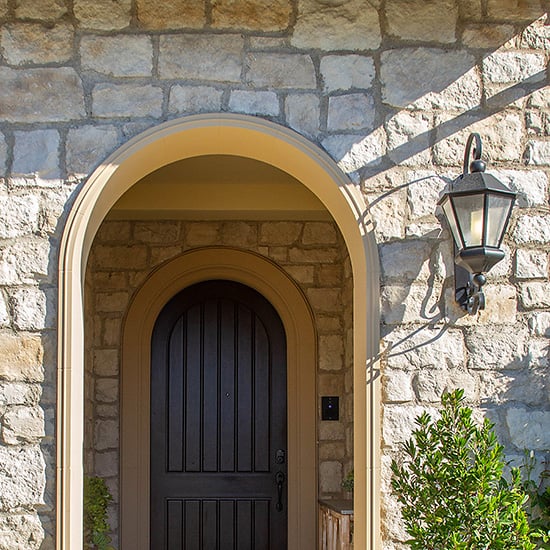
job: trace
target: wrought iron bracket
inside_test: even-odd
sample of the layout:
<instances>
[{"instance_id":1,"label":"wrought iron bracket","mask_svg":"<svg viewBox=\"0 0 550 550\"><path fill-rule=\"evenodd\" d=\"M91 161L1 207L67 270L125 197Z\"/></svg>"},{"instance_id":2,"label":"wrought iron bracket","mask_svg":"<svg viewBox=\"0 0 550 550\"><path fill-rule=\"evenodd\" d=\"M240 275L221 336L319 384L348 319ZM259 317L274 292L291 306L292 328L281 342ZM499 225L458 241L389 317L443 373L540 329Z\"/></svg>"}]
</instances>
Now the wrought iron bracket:
<instances>
[{"instance_id":1,"label":"wrought iron bracket","mask_svg":"<svg viewBox=\"0 0 550 550\"><path fill-rule=\"evenodd\" d=\"M455 263L455 299L462 309L471 315L475 315L481 310L485 310L485 296L482 287L486 283L486 278L483 274L479 273L475 275Z\"/></svg>"}]
</instances>

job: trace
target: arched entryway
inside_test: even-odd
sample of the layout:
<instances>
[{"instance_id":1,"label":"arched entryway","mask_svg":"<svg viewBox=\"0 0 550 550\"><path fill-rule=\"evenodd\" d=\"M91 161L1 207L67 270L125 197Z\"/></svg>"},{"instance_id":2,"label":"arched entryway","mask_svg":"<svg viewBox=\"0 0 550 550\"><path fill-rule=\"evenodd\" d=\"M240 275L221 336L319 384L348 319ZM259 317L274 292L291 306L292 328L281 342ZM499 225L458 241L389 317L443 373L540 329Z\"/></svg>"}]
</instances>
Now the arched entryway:
<instances>
[{"instance_id":1,"label":"arched entryway","mask_svg":"<svg viewBox=\"0 0 550 550\"><path fill-rule=\"evenodd\" d=\"M316 451L316 406L315 383L316 355L314 321L305 298L294 282L275 264L257 254L231 248L209 247L191 251L165 264L153 273L136 294L129 308L123 335L121 441L122 463L121 539L124 548L148 549L149 533L149 399L150 345L153 326L164 305L178 292L198 282L223 279L239 282L256 290L270 302L281 317L287 337L288 443L289 538L292 542L289 548L314 548L315 542L317 464Z\"/></svg>"},{"instance_id":2,"label":"arched entryway","mask_svg":"<svg viewBox=\"0 0 550 550\"><path fill-rule=\"evenodd\" d=\"M156 169L181 159L210 154L235 155L261 161L287 172L309 189L321 200L337 224L346 242L353 269L354 291L354 452L356 479L355 503L356 523L355 544L359 547L377 548L378 535L377 477L378 463L378 388L376 378L372 376L378 345L378 257L373 235L367 228L367 209L359 189L348 180L329 157L298 134L274 124L251 117L228 115L201 115L170 122L150 130L130 141L116 152L94 172L77 198L68 218L60 249L58 425L58 518L57 547L64 550L82 546L81 506L82 496L83 380L83 286L85 265L95 233L108 212L120 196L139 180Z\"/></svg>"}]
</instances>

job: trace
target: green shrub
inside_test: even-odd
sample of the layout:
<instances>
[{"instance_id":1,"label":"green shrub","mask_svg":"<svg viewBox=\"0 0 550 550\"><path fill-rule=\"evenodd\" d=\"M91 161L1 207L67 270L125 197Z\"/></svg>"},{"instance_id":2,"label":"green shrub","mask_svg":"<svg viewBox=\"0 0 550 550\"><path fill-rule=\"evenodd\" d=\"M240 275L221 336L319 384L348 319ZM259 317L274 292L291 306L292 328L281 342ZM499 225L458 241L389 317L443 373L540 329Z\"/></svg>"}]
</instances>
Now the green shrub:
<instances>
[{"instance_id":1,"label":"green shrub","mask_svg":"<svg viewBox=\"0 0 550 550\"><path fill-rule=\"evenodd\" d=\"M537 484L532 478L533 471L535 467L536 460L533 452L525 451L525 457L521 468L524 473L526 478L523 482L523 489L529 497L526 503L526 508L530 523L532 528L538 530L540 534L536 541L539 549L550 550L550 487L547 481L550 477L550 470L546 461L544 469Z\"/></svg>"},{"instance_id":2,"label":"green shrub","mask_svg":"<svg viewBox=\"0 0 550 550\"><path fill-rule=\"evenodd\" d=\"M512 469L510 482L503 477L504 459L502 446L498 444L492 423L486 419L481 426L472 421L472 410L463 406L464 390L443 394L441 416L435 421L426 412L416 419L417 428L411 439L402 446L404 456L402 460L392 462L392 488L402 506L402 514L406 530L411 538L407 543L413 550L535 550L532 534L524 507L527 497L522 489L519 469Z\"/></svg>"},{"instance_id":3,"label":"green shrub","mask_svg":"<svg viewBox=\"0 0 550 550\"><path fill-rule=\"evenodd\" d=\"M84 512L84 531L85 547L97 550L115 550L110 545L111 539L108 534L110 527L107 521L107 508L112 499L112 497L105 483L104 479L97 477L86 477L84 479L84 500L83 504Z\"/></svg>"}]
</instances>

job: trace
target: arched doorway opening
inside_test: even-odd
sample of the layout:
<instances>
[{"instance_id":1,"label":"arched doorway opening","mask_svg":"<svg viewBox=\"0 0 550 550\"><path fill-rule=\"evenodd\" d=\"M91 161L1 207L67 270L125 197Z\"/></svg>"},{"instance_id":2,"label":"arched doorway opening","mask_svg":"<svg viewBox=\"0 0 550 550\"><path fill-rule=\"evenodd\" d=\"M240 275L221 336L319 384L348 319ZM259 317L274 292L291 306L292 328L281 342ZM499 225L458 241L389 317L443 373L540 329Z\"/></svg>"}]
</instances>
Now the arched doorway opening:
<instances>
[{"instance_id":1,"label":"arched doorway opening","mask_svg":"<svg viewBox=\"0 0 550 550\"><path fill-rule=\"evenodd\" d=\"M112 206L134 183L155 170L177 160L211 154L235 155L261 161L283 170L299 181L321 200L338 225L348 247L353 273L354 293L354 455L356 476L355 507L357 521L355 540L357 547L377 548L378 532L377 488L378 484L378 383L372 373L378 348L378 261L376 245L365 218L367 210L360 192L341 172L330 158L298 134L274 124L251 117L231 115L200 115L170 122L150 130L132 140L118 150L94 172L77 198L68 218L60 249L58 422L58 514L57 547L64 550L82 546L81 504L82 500L83 382L83 287L85 266L95 233Z\"/></svg>"}]
</instances>

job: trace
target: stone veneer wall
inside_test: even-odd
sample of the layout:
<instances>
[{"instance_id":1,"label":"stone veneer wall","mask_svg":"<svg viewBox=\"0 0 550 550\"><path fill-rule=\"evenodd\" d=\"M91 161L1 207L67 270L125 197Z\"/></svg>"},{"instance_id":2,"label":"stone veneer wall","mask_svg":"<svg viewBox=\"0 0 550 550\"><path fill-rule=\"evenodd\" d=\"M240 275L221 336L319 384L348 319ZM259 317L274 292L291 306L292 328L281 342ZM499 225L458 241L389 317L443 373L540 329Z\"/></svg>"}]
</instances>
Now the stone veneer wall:
<instances>
[{"instance_id":1,"label":"stone veneer wall","mask_svg":"<svg viewBox=\"0 0 550 550\"><path fill-rule=\"evenodd\" d=\"M55 338L57 298L57 251L66 213L87 176L114 150L136 133L168 119L198 112L235 112L257 115L294 129L327 151L369 198L381 257L383 464L383 534L386 548L402 548L403 538L388 491L388 461L410 429L413 416L423 407L435 405L443 388L463 385L473 406L491 415L510 458L531 447L540 459L549 450L548 343L550 319L548 172L550 166L548 60L550 39L546 3L538 0L179 0L0 0L0 544L7 548L52 548L55 511ZM453 307L451 246L434 215L437 194L446 178L459 174L466 135L474 129L481 132L491 169L520 193L507 243L508 256L493 272L487 287L488 311L476 318L465 318Z\"/></svg>"},{"instance_id":2,"label":"stone veneer wall","mask_svg":"<svg viewBox=\"0 0 550 550\"><path fill-rule=\"evenodd\" d=\"M86 337L87 363L85 384L87 401L86 428L86 469L89 474L105 477L116 499L110 514L113 531L117 532L118 518L116 506L118 501L119 441L119 365L122 321L132 296L152 271L162 263L196 247L219 245L236 247L261 254L277 263L295 280L307 297L313 311L318 332L317 395L339 395L342 400L342 421L319 421L319 493L321 497L340 496L343 471L352 464L353 448L349 434L352 423L352 357L353 341L346 341L352 311L349 261L342 238L334 224L329 222L313 222L275 221L267 222L233 221L188 222L180 221L108 221L102 225L92 247L86 280L87 317L90 321Z\"/></svg>"}]
</instances>

